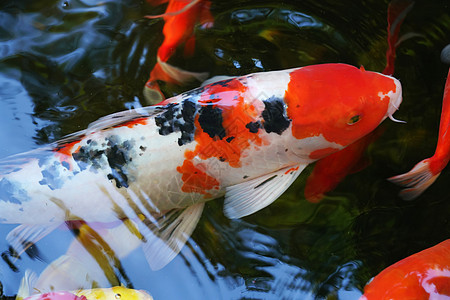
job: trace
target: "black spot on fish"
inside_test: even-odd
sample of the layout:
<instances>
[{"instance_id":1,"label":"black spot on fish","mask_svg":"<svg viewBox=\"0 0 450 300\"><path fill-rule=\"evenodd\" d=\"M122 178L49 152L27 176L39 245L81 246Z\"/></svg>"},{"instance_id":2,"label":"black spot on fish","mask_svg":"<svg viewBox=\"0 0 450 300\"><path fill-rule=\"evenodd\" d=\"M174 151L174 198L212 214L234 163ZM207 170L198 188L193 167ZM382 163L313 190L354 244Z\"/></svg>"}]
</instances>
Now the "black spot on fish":
<instances>
[{"instance_id":1,"label":"black spot on fish","mask_svg":"<svg viewBox=\"0 0 450 300\"><path fill-rule=\"evenodd\" d=\"M248 175L244 175L243 178L243 179L247 179L249 176Z\"/></svg>"},{"instance_id":2,"label":"black spot on fish","mask_svg":"<svg viewBox=\"0 0 450 300\"><path fill-rule=\"evenodd\" d=\"M167 135L174 132L175 131L174 124L174 117L177 112L179 108L179 104L177 103L171 103L163 107L167 110L155 117L155 121L156 125L160 128L159 131L160 135Z\"/></svg>"},{"instance_id":3,"label":"black spot on fish","mask_svg":"<svg viewBox=\"0 0 450 300\"><path fill-rule=\"evenodd\" d=\"M261 183L254 187L254 189L256 189L260 187L269 182L277 177L277 175L273 175L273 176L265 180Z\"/></svg>"},{"instance_id":4,"label":"black spot on fish","mask_svg":"<svg viewBox=\"0 0 450 300\"><path fill-rule=\"evenodd\" d=\"M184 100L182 104L182 117L184 122L179 125L179 129L181 130L181 138L178 139L178 143L180 147L181 146L191 142L194 140L195 125L194 124L196 109L196 104L192 101L188 100Z\"/></svg>"},{"instance_id":5,"label":"black spot on fish","mask_svg":"<svg viewBox=\"0 0 450 300\"><path fill-rule=\"evenodd\" d=\"M229 143L236 137L232 136L230 137L229 137L225 140Z\"/></svg>"},{"instance_id":6,"label":"black spot on fish","mask_svg":"<svg viewBox=\"0 0 450 300\"><path fill-rule=\"evenodd\" d=\"M139 148L142 152L145 152L146 150L148 148L141 145Z\"/></svg>"},{"instance_id":7,"label":"black spot on fish","mask_svg":"<svg viewBox=\"0 0 450 300\"><path fill-rule=\"evenodd\" d=\"M246 124L246 128L248 128L251 133L257 133L259 129L260 127L261 129L261 124L258 120L257 122L250 122Z\"/></svg>"},{"instance_id":8,"label":"black spot on fish","mask_svg":"<svg viewBox=\"0 0 450 300\"><path fill-rule=\"evenodd\" d=\"M105 146L99 149L91 147L88 145L82 147L76 152L71 155L77 163L81 170L89 169L90 171L96 173L99 169L103 170L109 167L111 171L106 177L110 180L115 180L116 188L129 187L129 182L128 165L132 160L132 152L134 148L134 140L127 140L120 142L117 136L110 136L106 138L106 142L101 144ZM140 150L144 151L145 147L140 146Z\"/></svg>"},{"instance_id":9,"label":"black spot on fish","mask_svg":"<svg viewBox=\"0 0 450 300\"><path fill-rule=\"evenodd\" d=\"M263 126L267 133L273 132L281 135L283 131L284 131L288 128L290 124L290 120L287 118L286 114L283 99L272 97L262 102L265 104L265 108L262 114L263 120L264 118Z\"/></svg>"},{"instance_id":10,"label":"black spot on fish","mask_svg":"<svg viewBox=\"0 0 450 300\"><path fill-rule=\"evenodd\" d=\"M165 106L166 111L155 117L155 122L159 129L159 135L167 135L176 132L181 132L181 136L178 140L178 144L181 146L188 143L193 141L194 137L195 127L194 123L196 110L196 104L192 101L186 98L181 104L177 103L172 103Z\"/></svg>"},{"instance_id":11,"label":"black spot on fish","mask_svg":"<svg viewBox=\"0 0 450 300\"><path fill-rule=\"evenodd\" d=\"M105 152L108 162L108 163L111 168L111 173L107 175L108 179L112 180L113 179L115 180L117 188L128 187L128 178L127 173L125 168L124 168L127 163L127 161L124 148L119 148L116 144L113 147L107 148Z\"/></svg>"},{"instance_id":12,"label":"black spot on fish","mask_svg":"<svg viewBox=\"0 0 450 300\"><path fill-rule=\"evenodd\" d=\"M77 163L81 171L82 171L86 169L90 166L91 166L91 171L95 172L99 169L102 168L101 159L101 158L105 151L100 149L93 149L87 146L82 146L78 151L73 153L72 156L73 158Z\"/></svg>"},{"instance_id":13,"label":"black spot on fish","mask_svg":"<svg viewBox=\"0 0 450 300\"><path fill-rule=\"evenodd\" d=\"M199 118L198 120L200 125L204 132L205 132L212 138L217 137L222 140L226 135L225 130L222 124L223 120L222 114L222 110L217 107L213 107L213 105L206 105L201 107L199 111Z\"/></svg>"},{"instance_id":14,"label":"black spot on fish","mask_svg":"<svg viewBox=\"0 0 450 300\"><path fill-rule=\"evenodd\" d=\"M225 162L226 160L227 159L223 157L219 157L219 159L221 162Z\"/></svg>"}]
</instances>

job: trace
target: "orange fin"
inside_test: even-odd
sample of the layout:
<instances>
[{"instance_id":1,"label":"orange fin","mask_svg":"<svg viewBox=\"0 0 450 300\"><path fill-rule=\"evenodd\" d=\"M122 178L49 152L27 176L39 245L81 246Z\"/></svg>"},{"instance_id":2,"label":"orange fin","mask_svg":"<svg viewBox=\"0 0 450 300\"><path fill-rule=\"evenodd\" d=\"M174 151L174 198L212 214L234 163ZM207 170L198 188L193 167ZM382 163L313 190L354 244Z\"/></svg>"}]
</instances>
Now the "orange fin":
<instances>
[{"instance_id":1,"label":"orange fin","mask_svg":"<svg viewBox=\"0 0 450 300\"><path fill-rule=\"evenodd\" d=\"M189 37L185 43L183 55L186 57L192 57L195 51L195 37L194 35L190 37Z\"/></svg>"},{"instance_id":2,"label":"orange fin","mask_svg":"<svg viewBox=\"0 0 450 300\"><path fill-rule=\"evenodd\" d=\"M145 18L149 19L162 18L166 17L175 16L185 12L194 6L202 0L194 0L192 1L179 10L175 11L171 11L167 12L167 10L164 14L156 15L146 15ZM169 1L167 0L161 0L157 1L151 1L159 4L152 4L156 6L162 4Z\"/></svg>"},{"instance_id":3,"label":"orange fin","mask_svg":"<svg viewBox=\"0 0 450 300\"><path fill-rule=\"evenodd\" d=\"M434 175L430 169L430 159L425 159L414 166L409 172L389 178L388 180L392 182L401 186L406 187L400 192L399 196L405 200L412 200L416 198L422 194L429 186L431 186L440 174L438 173Z\"/></svg>"},{"instance_id":4,"label":"orange fin","mask_svg":"<svg viewBox=\"0 0 450 300\"><path fill-rule=\"evenodd\" d=\"M192 72L181 69L173 66L167 63L161 61L157 61L161 67L162 71L170 77L171 81L178 84L182 84L196 80L202 82L208 78L209 73L207 72Z\"/></svg>"},{"instance_id":5,"label":"orange fin","mask_svg":"<svg viewBox=\"0 0 450 300\"><path fill-rule=\"evenodd\" d=\"M305 187L304 193L305 197L309 202L316 203L320 202L326 193L336 188L341 181L349 174L359 172L368 166L371 162L364 156L367 147L379 137L382 134L383 130L380 126L379 128L357 141L343 149L321 159L315 164L314 169L308 178Z\"/></svg>"}]
</instances>

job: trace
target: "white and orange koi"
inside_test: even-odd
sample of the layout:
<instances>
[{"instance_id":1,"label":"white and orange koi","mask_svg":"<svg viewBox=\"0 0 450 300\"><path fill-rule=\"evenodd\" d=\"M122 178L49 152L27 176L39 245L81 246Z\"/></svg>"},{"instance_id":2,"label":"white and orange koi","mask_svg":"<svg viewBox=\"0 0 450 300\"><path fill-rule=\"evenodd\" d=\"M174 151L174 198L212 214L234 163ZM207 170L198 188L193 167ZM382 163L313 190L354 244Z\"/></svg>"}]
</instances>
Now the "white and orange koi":
<instances>
[{"instance_id":1,"label":"white and orange koi","mask_svg":"<svg viewBox=\"0 0 450 300\"><path fill-rule=\"evenodd\" d=\"M143 250L152 269L161 268L176 256L194 229L202 213L204 202L224 196L224 213L230 218L239 218L253 213L271 204L291 185L305 167L316 160L340 150L371 132L386 118L392 116L402 102L400 82L392 77L343 64L321 64L279 71L257 73L209 84L164 101L161 105L117 113L104 117L90 125L86 130L72 135L46 148L11 157L1 163L0 191L0 223L21 223L8 237L13 247L19 248L37 240L65 221L82 220L88 222L111 222L128 218L136 222L142 237Z\"/></svg>"}]
</instances>

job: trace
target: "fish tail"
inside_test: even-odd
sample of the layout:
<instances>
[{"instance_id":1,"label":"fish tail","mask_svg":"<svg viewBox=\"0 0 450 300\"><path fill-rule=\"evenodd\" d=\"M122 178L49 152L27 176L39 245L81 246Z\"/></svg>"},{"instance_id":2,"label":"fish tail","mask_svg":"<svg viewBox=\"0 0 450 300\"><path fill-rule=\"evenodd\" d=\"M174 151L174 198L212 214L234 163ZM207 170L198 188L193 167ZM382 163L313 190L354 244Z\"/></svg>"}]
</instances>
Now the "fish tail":
<instances>
[{"instance_id":1,"label":"fish tail","mask_svg":"<svg viewBox=\"0 0 450 300\"><path fill-rule=\"evenodd\" d=\"M398 185L405 187L400 193L399 196L405 200L412 200L416 198L422 194L427 188L433 184L440 174L440 172L435 174L431 171L430 165L431 159L427 159L423 160L414 166L409 172L389 178L388 180Z\"/></svg>"}]
</instances>

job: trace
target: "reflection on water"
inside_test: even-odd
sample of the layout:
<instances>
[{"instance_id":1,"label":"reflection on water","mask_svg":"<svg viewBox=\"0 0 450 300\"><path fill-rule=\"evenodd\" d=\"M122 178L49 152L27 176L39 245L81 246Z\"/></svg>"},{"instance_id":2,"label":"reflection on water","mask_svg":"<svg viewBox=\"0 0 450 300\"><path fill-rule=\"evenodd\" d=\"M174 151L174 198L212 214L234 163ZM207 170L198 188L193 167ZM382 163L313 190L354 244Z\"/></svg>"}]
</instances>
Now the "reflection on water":
<instances>
[{"instance_id":1,"label":"reflection on water","mask_svg":"<svg viewBox=\"0 0 450 300\"><path fill-rule=\"evenodd\" d=\"M404 202L397 197L398 188L384 180L388 177L409 170L414 163L434 152L444 81L448 67L440 62L439 53L450 39L448 7L438 1L416 4L403 25L403 31L422 35L403 42L399 49L395 76L403 82L404 102L396 117L409 121L407 125L387 124L385 134L369 149L370 165L364 171L350 176L319 204L308 203L303 196L304 183L311 168L277 201L269 207L243 220L230 221L222 215L222 199L208 204L193 236L175 259L160 271L151 271L146 262L144 254L126 224L109 227L61 226L17 258L4 239L15 225L0 225L0 279L5 296L14 295L27 268L42 276L36 284L43 289L57 285L65 290L74 288L63 285L72 282L89 288L124 284L128 287L147 290L156 299L326 299L356 299L366 282L383 268L408 255L440 242L450 236L448 213L450 200L446 186L450 174L444 171L438 181L418 201ZM106 114L145 104L142 89L155 62L157 48L162 41L162 21L144 19L144 15L161 13L161 7L153 7L139 1L47 1L8 1L0 5L0 158L30 150L84 128L91 122ZM209 29L197 28L196 54L187 60L177 51L172 60L174 65L197 72L208 72L212 75L236 75L325 62L343 62L363 66L367 69L381 71L385 65L386 37L386 4L379 1L351 2L286 1L282 3L266 1L213 1L214 26ZM162 90L168 97L196 86L192 84L184 86L163 85ZM78 274L69 268L75 264Z\"/></svg>"}]
</instances>

